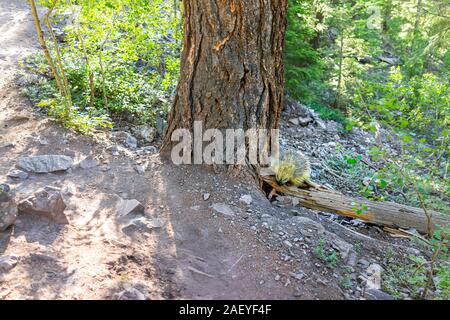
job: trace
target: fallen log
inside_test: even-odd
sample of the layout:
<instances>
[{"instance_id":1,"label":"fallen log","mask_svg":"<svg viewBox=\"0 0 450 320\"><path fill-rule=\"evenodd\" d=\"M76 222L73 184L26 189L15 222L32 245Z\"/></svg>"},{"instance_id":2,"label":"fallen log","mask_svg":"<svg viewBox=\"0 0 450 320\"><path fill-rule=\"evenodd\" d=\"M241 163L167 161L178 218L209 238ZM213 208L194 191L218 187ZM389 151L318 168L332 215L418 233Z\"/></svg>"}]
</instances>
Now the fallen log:
<instances>
[{"instance_id":1,"label":"fallen log","mask_svg":"<svg viewBox=\"0 0 450 320\"><path fill-rule=\"evenodd\" d=\"M423 234L427 234L428 230L428 219L422 209L390 202L378 202L362 199L349 197L335 191L319 187L306 189L302 189L290 186L279 186L273 176L261 176L262 180L274 190L279 193L297 198L299 201L299 205L315 210L337 214L343 216L359 219L371 223L396 228L410 229L413 228ZM449 216L435 211L429 210L429 212L432 217L433 230L450 226L450 221Z\"/></svg>"}]
</instances>

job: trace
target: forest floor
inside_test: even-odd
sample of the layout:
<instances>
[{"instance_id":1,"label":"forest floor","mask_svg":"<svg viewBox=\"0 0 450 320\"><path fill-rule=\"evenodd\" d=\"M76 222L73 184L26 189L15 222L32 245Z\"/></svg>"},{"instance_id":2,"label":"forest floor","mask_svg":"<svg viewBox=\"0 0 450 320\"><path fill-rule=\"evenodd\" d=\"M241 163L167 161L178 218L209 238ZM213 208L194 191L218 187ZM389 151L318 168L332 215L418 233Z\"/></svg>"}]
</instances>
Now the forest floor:
<instances>
[{"instance_id":1,"label":"forest floor","mask_svg":"<svg viewBox=\"0 0 450 320\"><path fill-rule=\"evenodd\" d=\"M26 2L0 0L0 32L2 36L0 56L0 183L8 183L15 192L17 201L27 198L42 187L52 186L60 189L67 207L65 211L68 223L62 224L31 214L20 214L13 227L0 234L0 257L9 256L18 258L13 268L0 274L0 299L339 299L380 298L376 295L368 297L364 282L380 275L366 271L384 264L389 249L397 255L419 254L409 240L389 238L376 228L367 233L374 238L355 234L350 227L344 227L326 215L302 208L271 203L259 189L247 179L193 166L176 167L160 158L158 154L140 154L124 149L112 153L111 148L117 143L109 133L99 134L94 137L83 136L63 128L39 113L21 93L18 59L38 50L32 20ZM29 174L28 179L12 179L7 177L22 155L68 155L76 161L70 170L61 173ZM120 203L135 199L144 206L143 213L132 218L120 216ZM79 163L86 159L95 159L94 164L87 168ZM323 258L330 257L334 249L339 255L335 263ZM251 195L251 203L239 200L245 195ZM342 285L347 278L353 285Z\"/></svg>"}]
</instances>

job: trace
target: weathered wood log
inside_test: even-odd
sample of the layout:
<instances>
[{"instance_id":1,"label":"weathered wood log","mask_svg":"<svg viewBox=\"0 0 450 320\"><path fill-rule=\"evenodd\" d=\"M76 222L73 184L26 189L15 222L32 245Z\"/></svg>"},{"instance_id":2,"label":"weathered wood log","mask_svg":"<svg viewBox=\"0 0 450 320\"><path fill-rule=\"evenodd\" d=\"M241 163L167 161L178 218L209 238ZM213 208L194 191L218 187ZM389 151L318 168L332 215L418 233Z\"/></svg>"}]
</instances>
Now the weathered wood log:
<instances>
[{"instance_id":1,"label":"weathered wood log","mask_svg":"<svg viewBox=\"0 0 450 320\"><path fill-rule=\"evenodd\" d=\"M362 199L349 197L335 191L322 188L301 189L294 187L278 185L274 178L270 176L262 176L263 181L279 193L295 197L300 201L299 205L312 209L320 211L328 212L348 217L355 218L371 223L390 227L408 229L414 228L419 232L426 235L428 231L428 219L422 209L390 202L378 202ZM437 230L441 227L446 227L450 226L450 220L448 216L435 211L428 210L432 217L433 230Z\"/></svg>"}]
</instances>

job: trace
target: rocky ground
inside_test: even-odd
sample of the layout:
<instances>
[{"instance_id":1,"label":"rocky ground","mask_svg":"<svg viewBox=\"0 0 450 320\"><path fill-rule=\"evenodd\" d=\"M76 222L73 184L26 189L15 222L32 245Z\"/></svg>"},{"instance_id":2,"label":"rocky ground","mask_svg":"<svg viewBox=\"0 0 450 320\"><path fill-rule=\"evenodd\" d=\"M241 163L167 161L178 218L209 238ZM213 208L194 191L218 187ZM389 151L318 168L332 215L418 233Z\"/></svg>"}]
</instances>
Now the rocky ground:
<instances>
[{"instance_id":1,"label":"rocky ground","mask_svg":"<svg viewBox=\"0 0 450 320\"><path fill-rule=\"evenodd\" d=\"M162 160L157 153L154 129L142 127L102 133L92 137L82 136L62 128L36 111L28 100L20 94L24 82L17 64L18 57L35 50L32 22L26 4L19 1L0 0L0 23L3 35L8 34L0 60L0 69L8 71L0 74L0 212L0 299L300 299L387 299L392 298L380 290L388 251L400 259L420 253L409 240L391 238L378 227L298 207L289 197L279 197L271 203L259 188L239 172L229 175L194 166L177 167ZM323 179L324 168L320 159L333 152L337 141L363 149L367 133L355 131L351 136L342 136L336 123L323 121L310 110L289 104L283 116L283 144L302 150L312 158L315 178ZM401 297L408 298L408 291Z\"/></svg>"}]
</instances>

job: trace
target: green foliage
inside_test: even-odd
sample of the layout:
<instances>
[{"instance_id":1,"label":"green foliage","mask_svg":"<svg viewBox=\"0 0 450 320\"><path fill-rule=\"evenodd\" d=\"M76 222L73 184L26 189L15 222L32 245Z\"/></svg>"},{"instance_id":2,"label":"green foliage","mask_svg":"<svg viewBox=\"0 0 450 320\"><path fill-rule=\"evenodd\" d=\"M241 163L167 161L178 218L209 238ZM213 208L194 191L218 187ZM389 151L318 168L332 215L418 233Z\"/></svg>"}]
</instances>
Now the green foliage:
<instances>
[{"instance_id":1,"label":"green foliage","mask_svg":"<svg viewBox=\"0 0 450 320\"><path fill-rule=\"evenodd\" d=\"M450 243L450 234L448 228L436 231L430 241L428 248L430 252L430 260L420 256L409 255L407 263L400 263L396 261L394 256L388 257L388 267L385 273L383 273L383 282L382 280L383 289L391 294L395 297L400 298L402 291L406 290L410 293L412 297L418 299L429 298L441 300L446 300L450 299L450 269L448 244Z\"/></svg>"},{"instance_id":2,"label":"green foliage","mask_svg":"<svg viewBox=\"0 0 450 320\"><path fill-rule=\"evenodd\" d=\"M353 285L352 273L352 269L350 267L346 267L344 270L343 275L339 278L338 283L341 288L347 290L351 289Z\"/></svg>"},{"instance_id":3,"label":"green foliage","mask_svg":"<svg viewBox=\"0 0 450 320\"><path fill-rule=\"evenodd\" d=\"M62 124L66 127L77 131L86 134L91 134L95 130L107 128L111 128L112 125L109 119L105 116L100 116L94 117L80 112L75 108L69 108L66 101L62 99L51 99L47 100L41 100L37 105L41 107L47 108L49 116Z\"/></svg>"},{"instance_id":4,"label":"green foliage","mask_svg":"<svg viewBox=\"0 0 450 320\"><path fill-rule=\"evenodd\" d=\"M338 263L339 263L340 259L339 253L335 250L327 246L327 242L323 239L321 239L318 244L314 249L314 253L315 257L327 265L328 267L333 268L337 267Z\"/></svg>"},{"instance_id":5,"label":"green foliage","mask_svg":"<svg viewBox=\"0 0 450 320\"><path fill-rule=\"evenodd\" d=\"M308 102L316 100L315 96L321 93L318 87L325 87L321 80L324 72L324 66L320 59L320 54L313 46L317 33L317 24L312 17L314 13L312 0L306 1L295 0L289 2L288 21L288 28L286 34L285 46L286 72L286 89L293 98Z\"/></svg>"},{"instance_id":6,"label":"green foliage","mask_svg":"<svg viewBox=\"0 0 450 320\"><path fill-rule=\"evenodd\" d=\"M347 117L345 115L342 111L331 107L319 104L319 103L312 102L308 105L318 113L323 120L332 120L340 123L346 126L348 123Z\"/></svg>"},{"instance_id":7,"label":"green foliage","mask_svg":"<svg viewBox=\"0 0 450 320\"><path fill-rule=\"evenodd\" d=\"M407 289L410 293L412 297L417 299L420 298L421 290L425 287L427 279L426 274L426 267L425 269L426 261L422 258L418 258L410 255L408 263L393 263L389 264L388 269L383 274L382 284L383 290L390 294L396 298L401 298L401 290Z\"/></svg>"},{"instance_id":8,"label":"green foliage","mask_svg":"<svg viewBox=\"0 0 450 320\"><path fill-rule=\"evenodd\" d=\"M117 120L124 120L140 124L155 124L156 114L167 114L175 89L179 73L181 29L180 22L172 3L162 0L151 1L137 0L99 0L94 2L87 0L61 2L63 1L40 1L45 6L54 7L53 24L62 27L60 31L63 43L58 46L62 54L63 67L68 79L74 107L73 116L67 117L57 102L46 104L53 116L64 122L72 119L68 125L82 131L94 124L106 124L105 119L111 117ZM55 93L40 89L42 101L55 98ZM34 70L42 75L47 67L45 63ZM53 86L53 80L48 83Z\"/></svg>"},{"instance_id":9,"label":"green foliage","mask_svg":"<svg viewBox=\"0 0 450 320\"><path fill-rule=\"evenodd\" d=\"M450 131L448 127L450 123L450 81L448 76L442 78L430 73L408 78L404 75L399 68L392 68L387 83L366 83L366 87L359 90L356 100L362 108L359 116L366 121L376 119L384 124L392 127L399 133L405 133L404 138L405 143L413 139L408 133L413 132L419 134L419 138L424 138L431 142L438 140L443 147L448 146Z\"/></svg>"}]
</instances>

